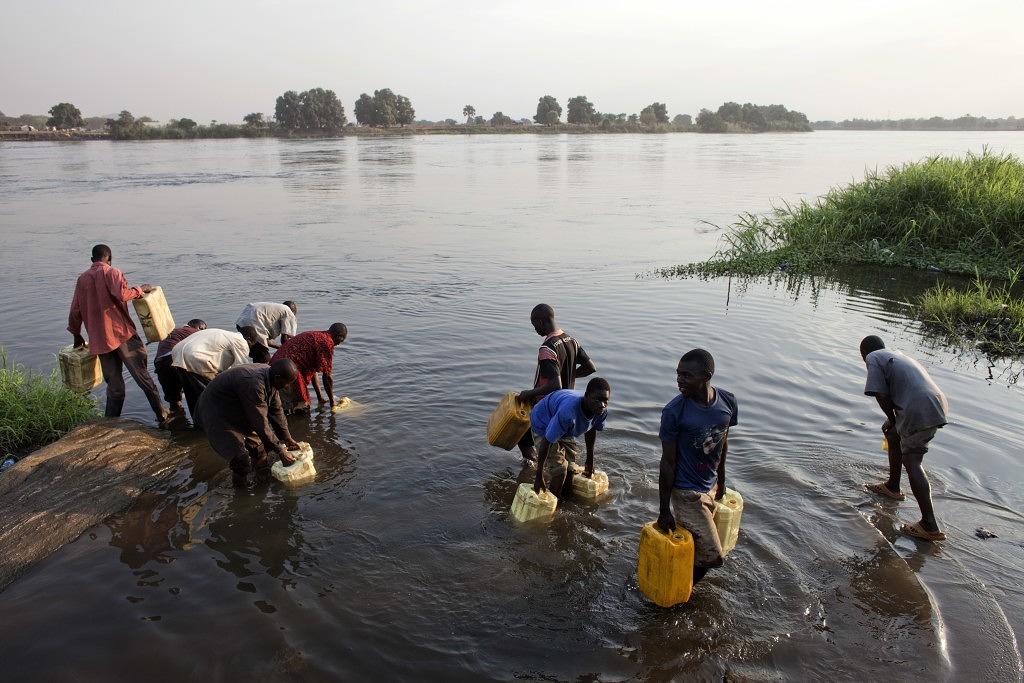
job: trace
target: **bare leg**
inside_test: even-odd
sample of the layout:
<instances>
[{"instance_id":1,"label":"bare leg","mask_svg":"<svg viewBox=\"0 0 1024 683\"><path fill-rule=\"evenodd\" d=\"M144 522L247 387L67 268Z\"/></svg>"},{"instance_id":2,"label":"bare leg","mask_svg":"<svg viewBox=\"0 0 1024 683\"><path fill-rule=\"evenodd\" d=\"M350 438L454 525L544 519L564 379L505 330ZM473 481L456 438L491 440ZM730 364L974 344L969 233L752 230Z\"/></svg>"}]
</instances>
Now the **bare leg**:
<instances>
[{"instance_id":1,"label":"bare leg","mask_svg":"<svg viewBox=\"0 0 1024 683\"><path fill-rule=\"evenodd\" d=\"M886 486L891 492L898 493L901 491L901 478L904 461L900 439L896 430L893 429L886 433L888 444L889 476Z\"/></svg>"},{"instance_id":2,"label":"bare leg","mask_svg":"<svg viewBox=\"0 0 1024 683\"><path fill-rule=\"evenodd\" d=\"M908 452L903 455L903 462L907 472L912 491L917 501L922 514L921 525L928 531L938 531L932 504L930 484L922 464L924 452Z\"/></svg>"}]
</instances>

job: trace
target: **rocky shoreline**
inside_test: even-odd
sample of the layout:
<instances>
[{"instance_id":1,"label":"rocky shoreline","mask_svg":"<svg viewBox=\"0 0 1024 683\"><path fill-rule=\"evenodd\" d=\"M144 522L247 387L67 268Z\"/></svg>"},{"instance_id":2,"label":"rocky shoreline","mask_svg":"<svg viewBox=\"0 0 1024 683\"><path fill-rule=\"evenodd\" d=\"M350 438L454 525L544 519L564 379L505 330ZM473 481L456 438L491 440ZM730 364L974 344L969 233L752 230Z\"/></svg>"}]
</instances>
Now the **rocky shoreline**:
<instances>
[{"instance_id":1,"label":"rocky shoreline","mask_svg":"<svg viewBox=\"0 0 1024 683\"><path fill-rule=\"evenodd\" d=\"M145 491L167 480L188 452L187 448L174 444L169 433L123 418L103 418L79 426L57 441L25 457L0 475L0 591L37 563L108 517L127 508Z\"/></svg>"}]
</instances>

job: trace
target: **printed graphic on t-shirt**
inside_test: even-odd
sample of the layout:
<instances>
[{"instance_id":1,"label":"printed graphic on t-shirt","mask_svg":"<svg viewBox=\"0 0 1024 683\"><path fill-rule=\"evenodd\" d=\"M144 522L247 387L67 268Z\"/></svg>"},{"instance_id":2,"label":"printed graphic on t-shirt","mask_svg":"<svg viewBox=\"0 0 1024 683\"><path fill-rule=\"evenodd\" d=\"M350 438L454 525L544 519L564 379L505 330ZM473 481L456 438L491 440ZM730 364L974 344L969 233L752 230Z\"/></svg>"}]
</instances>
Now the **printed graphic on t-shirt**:
<instances>
[{"instance_id":1,"label":"printed graphic on t-shirt","mask_svg":"<svg viewBox=\"0 0 1024 683\"><path fill-rule=\"evenodd\" d=\"M705 457L699 459L697 466L701 472L713 470L717 467L718 457L722 443L727 433L727 428L713 425L707 425L702 428L693 440L692 447L694 453L702 453Z\"/></svg>"}]
</instances>

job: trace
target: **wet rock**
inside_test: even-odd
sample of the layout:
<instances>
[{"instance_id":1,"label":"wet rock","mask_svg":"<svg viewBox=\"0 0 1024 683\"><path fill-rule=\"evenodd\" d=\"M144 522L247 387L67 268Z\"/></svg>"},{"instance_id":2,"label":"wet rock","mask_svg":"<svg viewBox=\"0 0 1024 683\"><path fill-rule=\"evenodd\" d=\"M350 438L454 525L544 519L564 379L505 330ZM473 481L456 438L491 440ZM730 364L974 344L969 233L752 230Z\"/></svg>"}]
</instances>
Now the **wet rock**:
<instances>
[{"instance_id":1,"label":"wet rock","mask_svg":"<svg viewBox=\"0 0 1024 683\"><path fill-rule=\"evenodd\" d=\"M34 564L111 515L128 507L144 491L168 479L188 450L174 444L168 434L125 418L106 418L79 426L59 440L21 459L0 476L0 591Z\"/></svg>"},{"instance_id":2,"label":"wet rock","mask_svg":"<svg viewBox=\"0 0 1024 683\"><path fill-rule=\"evenodd\" d=\"M982 527L977 527L975 534L976 536L983 539L996 538L997 534L986 528Z\"/></svg>"}]
</instances>

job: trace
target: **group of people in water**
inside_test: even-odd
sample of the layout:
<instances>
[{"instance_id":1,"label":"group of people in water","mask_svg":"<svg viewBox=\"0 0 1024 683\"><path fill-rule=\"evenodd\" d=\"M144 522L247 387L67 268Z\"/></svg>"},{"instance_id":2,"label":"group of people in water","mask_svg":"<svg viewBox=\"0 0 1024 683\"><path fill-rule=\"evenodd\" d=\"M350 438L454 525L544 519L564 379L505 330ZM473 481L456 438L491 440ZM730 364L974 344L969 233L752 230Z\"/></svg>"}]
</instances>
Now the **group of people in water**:
<instances>
[{"instance_id":1,"label":"group of people in water","mask_svg":"<svg viewBox=\"0 0 1024 683\"><path fill-rule=\"evenodd\" d=\"M236 322L237 332L210 329L199 318L173 330L158 346L154 367L170 409L164 406L148 368L145 348L128 313L126 302L144 296L151 286L129 287L121 271L111 265L111 249L102 243L92 249L92 266L78 278L67 326L77 347L86 344L80 329L88 331L90 352L98 357L107 386L106 416L120 416L125 397L124 366L142 389L162 427L181 409L183 393L195 425L203 429L215 451L227 460L237 486L246 484L251 473L268 469L274 456L290 465L298 446L289 433L286 413L310 408L309 385L313 387L319 402L334 407L332 364L334 348L347 338L347 327L339 321L324 331L297 332L296 303L248 303ZM710 352L698 347L682 354L675 371L679 394L663 408L659 433L662 449L659 473L659 527L666 532L680 525L692 534L695 552L694 583L724 561L714 520L715 500L725 496L729 429L738 423L738 403L733 393L711 384L716 364ZM518 399L530 405L530 429L518 444L525 462L536 467L534 489L562 496L571 492L571 476L592 477L597 432L604 430L612 389L605 379L593 376L582 393L575 390L575 379L592 376L598 368L577 340L558 327L552 306L539 303L530 314L531 325L541 338L533 387L519 393ZM929 541L945 540L932 509L930 485L921 462L934 435L947 421L947 399L918 361L886 348L879 336L864 337L859 348L867 369L865 394L874 397L886 418L881 428L888 445L889 475L885 481L864 484L867 490L894 500L905 500L900 484L904 468L921 512L921 521L901 526L902 533ZM587 455L581 470L576 464L579 436L583 436Z\"/></svg>"},{"instance_id":2,"label":"group of people in water","mask_svg":"<svg viewBox=\"0 0 1024 683\"><path fill-rule=\"evenodd\" d=\"M162 402L157 385L149 371L147 351L128 312L127 301L142 298L153 289L151 285L129 286L122 272L112 265L112 251L106 244L92 247L92 266L78 277L67 324L76 348L87 345L81 327L87 331L89 353L97 356L107 388L105 411L106 417L120 417L127 391L122 372L126 368L146 396L160 427L167 427L183 410L183 396L194 424L204 430L214 450L228 461L236 485L246 485L251 475L269 470L274 455L287 465L293 463L300 445L290 435L286 414L310 409L309 385L313 387L319 402L334 408L339 400L333 393L333 349L347 339L348 329L338 321L325 330L297 332L297 306L294 301L248 303L238 317L235 331L211 328L198 317L170 331L158 344L153 367L168 406Z\"/></svg>"},{"instance_id":3,"label":"group of people in water","mask_svg":"<svg viewBox=\"0 0 1024 683\"><path fill-rule=\"evenodd\" d=\"M698 347L683 354L676 367L676 382L679 392L662 410L659 437L663 445L659 471L659 527L666 532L681 526L691 533L694 544L694 584L711 568L721 566L725 558L714 520L715 500L725 497L729 429L738 423L738 404L734 394L711 383L716 367L710 352ZM579 342L558 327L552 307L540 303L530 314L535 332L544 338L538 352L534 386L518 394L519 400L531 404L530 429L518 444L525 461L536 465L534 492L549 490L558 497L571 490L571 476L593 476L596 434L605 427L611 394L607 380L592 378L582 394L573 390L577 378L592 376L598 368ZM886 418L881 428L887 444L890 476L884 481L865 484L867 490L895 500L905 500L900 483L904 468L921 512L921 521L902 525L901 533L928 541L945 540L945 535L938 527L932 506L930 485L921 462L936 431L947 423L948 401L921 364L902 353L886 349L882 338L872 335L862 339L859 350L868 370L864 393L874 397ZM576 465L578 437L583 435L587 456L581 471Z\"/></svg>"}]
</instances>

